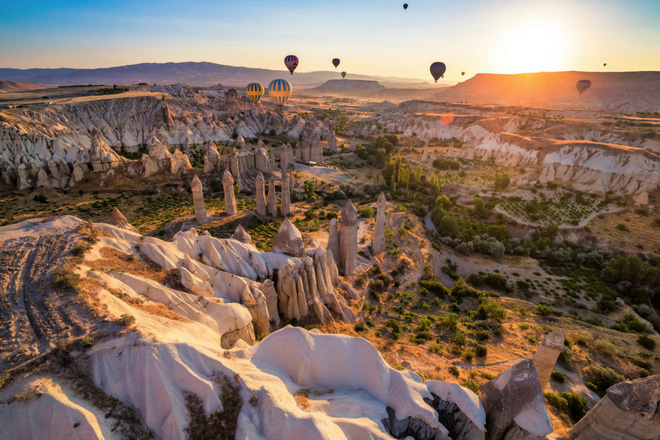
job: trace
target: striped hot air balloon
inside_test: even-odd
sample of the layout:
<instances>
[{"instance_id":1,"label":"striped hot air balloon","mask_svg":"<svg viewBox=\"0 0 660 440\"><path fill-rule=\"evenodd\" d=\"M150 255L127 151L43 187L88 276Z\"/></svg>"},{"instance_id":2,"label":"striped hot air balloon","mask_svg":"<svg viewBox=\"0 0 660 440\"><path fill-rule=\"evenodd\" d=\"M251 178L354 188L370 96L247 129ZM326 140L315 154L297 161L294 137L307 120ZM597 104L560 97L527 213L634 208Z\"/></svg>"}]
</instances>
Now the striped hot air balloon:
<instances>
[{"instance_id":1,"label":"striped hot air balloon","mask_svg":"<svg viewBox=\"0 0 660 440\"><path fill-rule=\"evenodd\" d=\"M264 88L261 84L257 83L249 83L246 88L246 94L256 105L264 94Z\"/></svg>"},{"instance_id":2,"label":"striped hot air balloon","mask_svg":"<svg viewBox=\"0 0 660 440\"><path fill-rule=\"evenodd\" d=\"M293 55L289 55L285 57L284 62L288 70L289 70L291 74L292 76L295 69L296 69L299 63L299 60L297 56Z\"/></svg>"},{"instance_id":3,"label":"striped hot air balloon","mask_svg":"<svg viewBox=\"0 0 660 440\"><path fill-rule=\"evenodd\" d=\"M274 98L280 108L283 106L292 94L292 88L291 84L287 81L282 79L276 79L270 82L268 87L269 95Z\"/></svg>"}]
</instances>

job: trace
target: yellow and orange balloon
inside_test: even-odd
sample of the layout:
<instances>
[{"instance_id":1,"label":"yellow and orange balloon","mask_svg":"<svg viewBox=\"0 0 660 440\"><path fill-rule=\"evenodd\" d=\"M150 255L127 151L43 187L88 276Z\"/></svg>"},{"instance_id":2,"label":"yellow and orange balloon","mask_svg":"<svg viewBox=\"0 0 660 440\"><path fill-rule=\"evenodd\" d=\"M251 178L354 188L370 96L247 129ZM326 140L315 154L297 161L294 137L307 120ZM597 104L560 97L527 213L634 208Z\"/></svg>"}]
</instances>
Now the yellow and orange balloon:
<instances>
[{"instance_id":1,"label":"yellow and orange balloon","mask_svg":"<svg viewBox=\"0 0 660 440\"><path fill-rule=\"evenodd\" d=\"M283 106L292 94L292 88L291 84L287 81L282 79L276 79L270 82L268 87L269 95L274 98L280 108Z\"/></svg>"},{"instance_id":2,"label":"yellow and orange balloon","mask_svg":"<svg viewBox=\"0 0 660 440\"><path fill-rule=\"evenodd\" d=\"M246 95L256 104L257 104L265 92L264 88L261 84L257 83L249 83L246 88Z\"/></svg>"}]
</instances>

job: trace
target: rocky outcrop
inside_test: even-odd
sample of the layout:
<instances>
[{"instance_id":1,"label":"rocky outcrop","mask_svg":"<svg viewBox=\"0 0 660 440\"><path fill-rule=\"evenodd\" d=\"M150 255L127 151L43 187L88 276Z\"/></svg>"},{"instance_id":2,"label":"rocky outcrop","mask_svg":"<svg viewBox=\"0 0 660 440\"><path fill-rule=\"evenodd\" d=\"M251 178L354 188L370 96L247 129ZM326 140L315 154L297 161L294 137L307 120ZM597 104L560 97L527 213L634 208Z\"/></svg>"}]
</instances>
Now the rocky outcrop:
<instances>
[{"instance_id":1,"label":"rocky outcrop","mask_svg":"<svg viewBox=\"0 0 660 440\"><path fill-rule=\"evenodd\" d=\"M138 232L136 228L130 224L126 218L120 211L117 207L114 207L112 213L111 224L119 228L128 230L129 231L137 233Z\"/></svg>"},{"instance_id":2,"label":"rocky outcrop","mask_svg":"<svg viewBox=\"0 0 660 440\"><path fill-rule=\"evenodd\" d=\"M271 168L270 158L264 144L260 140L258 146L255 152L255 166L256 170L265 173L269 173Z\"/></svg>"},{"instance_id":3,"label":"rocky outcrop","mask_svg":"<svg viewBox=\"0 0 660 440\"><path fill-rule=\"evenodd\" d=\"M386 200L384 194L380 192L377 202L377 213L375 230L372 245L372 252L376 254L383 250L385 246L385 235L384 237L385 220Z\"/></svg>"},{"instance_id":4,"label":"rocky outcrop","mask_svg":"<svg viewBox=\"0 0 660 440\"><path fill-rule=\"evenodd\" d=\"M191 188L193 195L194 210L196 219L199 224L205 223L207 219L205 203L204 204L203 189L202 183L196 174L192 180L191 184Z\"/></svg>"},{"instance_id":5,"label":"rocky outcrop","mask_svg":"<svg viewBox=\"0 0 660 440\"><path fill-rule=\"evenodd\" d=\"M452 440L485 440L486 436L485 428L486 418L484 409L480 402L479 397L469 390L455 383L450 383L434 381L428 381L427 385L432 397L423 400L435 409L438 415L438 421L447 429Z\"/></svg>"},{"instance_id":6,"label":"rocky outcrop","mask_svg":"<svg viewBox=\"0 0 660 440\"><path fill-rule=\"evenodd\" d=\"M320 132L321 130L318 122L312 114L306 121L301 134L300 160L303 162L307 162L324 163Z\"/></svg>"},{"instance_id":7,"label":"rocky outcrop","mask_svg":"<svg viewBox=\"0 0 660 440\"><path fill-rule=\"evenodd\" d=\"M339 265L345 275L350 276L355 274L357 267L357 211L351 201L348 199L341 213L341 226L339 230Z\"/></svg>"},{"instance_id":8,"label":"rocky outcrop","mask_svg":"<svg viewBox=\"0 0 660 440\"><path fill-rule=\"evenodd\" d=\"M571 438L577 440L656 440L660 433L660 376L656 375L645 378L619 383L609 388L605 396L568 432Z\"/></svg>"},{"instance_id":9,"label":"rocky outcrop","mask_svg":"<svg viewBox=\"0 0 660 440\"><path fill-rule=\"evenodd\" d=\"M287 143L285 143L282 148L280 159L280 167L286 171L294 160L292 147Z\"/></svg>"},{"instance_id":10,"label":"rocky outcrop","mask_svg":"<svg viewBox=\"0 0 660 440\"><path fill-rule=\"evenodd\" d=\"M388 418L382 419L383 426L387 429L392 436L397 439L407 439L411 438L429 440L454 440L447 435L445 431L439 428L433 428L429 426L423 421L410 416L402 419L397 419L395 411L392 407L387 407Z\"/></svg>"},{"instance_id":11,"label":"rocky outcrop","mask_svg":"<svg viewBox=\"0 0 660 440\"><path fill-rule=\"evenodd\" d=\"M338 224L336 218L331 218L329 225L329 233L327 249L331 251L332 255L337 259L340 257L339 244L339 231Z\"/></svg>"},{"instance_id":12,"label":"rocky outcrop","mask_svg":"<svg viewBox=\"0 0 660 440\"><path fill-rule=\"evenodd\" d=\"M269 215L274 217L278 215L277 202L275 190L275 180L272 176L269 180L269 184L267 200L267 210Z\"/></svg>"},{"instance_id":13,"label":"rocky outcrop","mask_svg":"<svg viewBox=\"0 0 660 440\"><path fill-rule=\"evenodd\" d=\"M172 155L164 145L156 138L152 138L149 153L142 156L141 162L143 170L143 177L149 177L154 174L161 172L170 170Z\"/></svg>"},{"instance_id":14,"label":"rocky outcrop","mask_svg":"<svg viewBox=\"0 0 660 440\"><path fill-rule=\"evenodd\" d=\"M265 185L263 173L259 172L255 180L256 202L256 210L259 216L267 216L267 211L265 191Z\"/></svg>"},{"instance_id":15,"label":"rocky outcrop","mask_svg":"<svg viewBox=\"0 0 660 440\"><path fill-rule=\"evenodd\" d=\"M282 168L281 175L281 214L286 217L290 214L291 210L290 191L289 187L290 183L289 177L286 171Z\"/></svg>"},{"instance_id":16,"label":"rocky outcrop","mask_svg":"<svg viewBox=\"0 0 660 440\"><path fill-rule=\"evenodd\" d=\"M188 157L188 156L178 149L177 148L171 158L170 165L170 170L171 174L179 174L184 171L192 169L192 166Z\"/></svg>"},{"instance_id":17,"label":"rocky outcrop","mask_svg":"<svg viewBox=\"0 0 660 440\"><path fill-rule=\"evenodd\" d=\"M544 389L549 381L557 360L559 356L564 349L564 332L560 329L548 334L544 337L538 349L533 358L533 362L538 373L538 378L541 385L541 389Z\"/></svg>"},{"instance_id":18,"label":"rocky outcrop","mask_svg":"<svg viewBox=\"0 0 660 440\"><path fill-rule=\"evenodd\" d=\"M228 215L233 215L237 213L237 207L235 199L235 194L234 181L230 172L225 169L222 180L223 187L224 191L225 205L225 210Z\"/></svg>"},{"instance_id":19,"label":"rocky outcrop","mask_svg":"<svg viewBox=\"0 0 660 440\"><path fill-rule=\"evenodd\" d=\"M540 440L553 431L552 423L548 415L537 372L533 360L529 359L520 362L502 373L496 378L480 386L480 399L486 413L486 424L487 440L517 439L522 440Z\"/></svg>"},{"instance_id":20,"label":"rocky outcrop","mask_svg":"<svg viewBox=\"0 0 660 440\"><path fill-rule=\"evenodd\" d=\"M254 246L254 245L250 236L247 232L243 227L243 226L239 224L236 228L232 236L232 238L250 246Z\"/></svg>"},{"instance_id":21,"label":"rocky outcrop","mask_svg":"<svg viewBox=\"0 0 660 440\"><path fill-rule=\"evenodd\" d=\"M302 257L304 253L304 245L301 233L290 221L288 218L285 218L280 227L273 242L272 249L273 252L280 252L291 256Z\"/></svg>"}]
</instances>

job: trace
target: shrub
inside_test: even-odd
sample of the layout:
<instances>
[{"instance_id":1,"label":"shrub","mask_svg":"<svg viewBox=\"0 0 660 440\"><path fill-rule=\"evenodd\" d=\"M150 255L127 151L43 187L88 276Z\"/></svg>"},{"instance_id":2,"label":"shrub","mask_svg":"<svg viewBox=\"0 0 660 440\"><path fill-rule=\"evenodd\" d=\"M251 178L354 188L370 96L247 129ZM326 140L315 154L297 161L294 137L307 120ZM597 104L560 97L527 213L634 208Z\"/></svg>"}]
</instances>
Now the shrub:
<instances>
[{"instance_id":1,"label":"shrub","mask_svg":"<svg viewBox=\"0 0 660 440\"><path fill-rule=\"evenodd\" d=\"M556 370L553 370L551 374L551 380L552 380L559 383L564 383L566 382L566 378L565 374L560 371Z\"/></svg>"},{"instance_id":2,"label":"shrub","mask_svg":"<svg viewBox=\"0 0 660 440\"><path fill-rule=\"evenodd\" d=\"M561 397L567 401L568 407L568 412L572 420L576 423L586 415L587 411L587 402L586 398L577 393L573 392L561 392Z\"/></svg>"},{"instance_id":3,"label":"shrub","mask_svg":"<svg viewBox=\"0 0 660 440\"><path fill-rule=\"evenodd\" d=\"M441 356L443 355L444 348L443 347L441 344L433 343L428 347L428 350L432 352Z\"/></svg>"},{"instance_id":4,"label":"shrub","mask_svg":"<svg viewBox=\"0 0 660 440\"><path fill-rule=\"evenodd\" d=\"M507 313L505 309L497 303L492 301L485 300L478 306L476 317L481 320L488 319L486 318L490 317L501 323L502 322L507 319Z\"/></svg>"},{"instance_id":5,"label":"shrub","mask_svg":"<svg viewBox=\"0 0 660 440\"><path fill-rule=\"evenodd\" d=\"M74 288L79 284L80 280L80 276L72 271L59 266L53 273L52 277L53 285L57 288L66 289L70 289Z\"/></svg>"},{"instance_id":6,"label":"shrub","mask_svg":"<svg viewBox=\"0 0 660 440\"><path fill-rule=\"evenodd\" d=\"M480 392L478 383L473 379L470 378L461 382L460 385L471 390L472 391L476 394L479 395Z\"/></svg>"},{"instance_id":7,"label":"shrub","mask_svg":"<svg viewBox=\"0 0 660 440\"><path fill-rule=\"evenodd\" d=\"M645 348L650 351L652 351L656 348L656 344L655 340L650 337L646 335L642 335L637 339L637 343L644 347Z\"/></svg>"},{"instance_id":8,"label":"shrub","mask_svg":"<svg viewBox=\"0 0 660 440\"><path fill-rule=\"evenodd\" d=\"M448 313L448 314L442 317L439 322L438 325L452 331L456 331L458 328L458 315L455 313Z\"/></svg>"},{"instance_id":9,"label":"shrub","mask_svg":"<svg viewBox=\"0 0 660 440\"><path fill-rule=\"evenodd\" d=\"M456 332L451 336L450 341L456 345L461 347L466 345L466 338L465 334L460 332Z\"/></svg>"},{"instance_id":10,"label":"shrub","mask_svg":"<svg viewBox=\"0 0 660 440\"><path fill-rule=\"evenodd\" d=\"M538 304L537 307L537 313L541 315L542 316L551 316L555 314L555 310L551 307L545 304Z\"/></svg>"},{"instance_id":11,"label":"shrub","mask_svg":"<svg viewBox=\"0 0 660 440\"><path fill-rule=\"evenodd\" d=\"M364 323L362 322L361 322L354 326L355 331L359 333L362 332L367 332L368 330Z\"/></svg>"},{"instance_id":12,"label":"shrub","mask_svg":"<svg viewBox=\"0 0 660 440\"><path fill-rule=\"evenodd\" d=\"M33 200L39 203L49 203L47 202L47 198L46 196L42 194L38 194L33 197Z\"/></svg>"},{"instance_id":13,"label":"shrub","mask_svg":"<svg viewBox=\"0 0 660 440\"><path fill-rule=\"evenodd\" d=\"M362 217L369 219L373 218L374 214L374 211L372 207L368 206L361 209L360 208L360 212L359 212Z\"/></svg>"},{"instance_id":14,"label":"shrub","mask_svg":"<svg viewBox=\"0 0 660 440\"><path fill-rule=\"evenodd\" d=\"M584 369L585 378L593 385L593 390L600 394L601 396L605 394L606 390L613 385L625 381L625 377L609 367L589 366Z\"/></svg>"},{"instance_id":15,"label":"shrub","mask_svg":"<svg viewBox=\"0 0 660 440\"><path fill-rule=\"evenodd\" d=\"M479 344L477 344L474 350L476 358L477 357L486 357L487 355L487 347L483 345Z\"/></svg>"},{"instance_id":16,"label":"shrub","mask_svg":"<svg viewBox=\"0 0 660 440\"><path fill-rule=\"evenodd\" d=\"M627 229L625 223L618 223L616 226L617 229L621 231L626 231Z\"/></svg>"},{"instance_id":17,"label":"shrub","mask_svg":"<svg viewBox=\"0 0 660 440\"><path fill-rule=\"evenodd\" d=\"M119 324L125 327L130 327L134 325L136 321L136 318L132 315L126 314L122 314L117 322Z\"/></svg>"},{"instance_id":18,"label":"shrub","mask_svg":"<svg viewBox=\"0 0 660 440\"><path fill-rule=\"evenodd\" d=\"M600 339L598 339L593 342L593 347L598 351L606 355L611 356L618 354L618 350L615 345L610 342Z\"/></svg>"},{"instance_id":19,"label":"shrub","mask_svg":"<svg viewBox=\"0 0 660 440\"><path fill-rule=\"evenodd\" d=\"M443 284L439 282L433 281L420 280L419 283L420 286L426 289L430 292L435 294L438 298L443 298L451 292L446 288Z\"/></svg>"},{"instance_id":20,"label":"shrub","mask_svg":"<svg viewBox=\"0 0 660 440\"><path fill-rule=\"evenodd\" d=\"M455 366L450 366L448 369L450 373L451 374L456 377L458 378L460 376L460 372L458 368Z\"/></svg>"}]
</instances>

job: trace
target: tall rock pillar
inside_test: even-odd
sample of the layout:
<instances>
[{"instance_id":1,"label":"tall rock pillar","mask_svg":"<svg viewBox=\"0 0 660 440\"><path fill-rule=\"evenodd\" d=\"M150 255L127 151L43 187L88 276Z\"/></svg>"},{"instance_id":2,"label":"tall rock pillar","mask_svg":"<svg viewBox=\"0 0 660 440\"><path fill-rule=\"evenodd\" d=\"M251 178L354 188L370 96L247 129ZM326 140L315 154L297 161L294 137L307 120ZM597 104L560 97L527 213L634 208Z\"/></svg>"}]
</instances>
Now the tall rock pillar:
<instances>
[{"instance_id":1,"label":"tall rock pillar","mask_svg":"<svg viewBox=\"0 0 660 440\"><path fill-rule=\"evenodd\" d=\"M549 381L557 360L564 348L564 332L560 329L547 334L543 339L537 351L533 357L533 359L538 375L538 376L542 391Z\"/></svg>"},{"instance_id":2,"label":"tall rock pillar","mask_svg":"<svg viewBox=\"0 0 660 440\"><path fill-rule=\"evenodd\" d=\"M191 183L191 190L192 188L194 206L195 216L198 223L205 223L207 219L206 210L203 195L203 187L201 182L197 175L195 175Z\"/></svg>"},{"instance_id":3,"label":"tall rock pillar","mask_svg":"<svg viewBox=\"0 0 660 440\"><path fill-rule=\"evenodd\" d=\"M345 276L354 275L357 267L357 211L351 201L348 199L341 214L341 227L339 232L340 264Z\"/></svg>"},{"instance_id":4,"label":"tall rock pillar","mask_svg":"<svg viewBox=\"0 0 660 440\"><path fill-rule=\"evenodd\" d=\"M232 175L235 179L237 184L238 183L240 187L241 185L240 169L239 162L239 153L237 149L233 149L230 158L230 171Z\"/></svg>"},{"instance_id":5,"label":"tall rock pillar","mask_svg":"<svg viewBox=\"0 0 660 440\"><path fill-rule=\"evenodd\" d=\"M277 208L277 203L275 189L275 180L272 176L269 181L269 186L267 200L267 210L269 215L273 216L277 216L278 211Z\"/></svg>"},{"instance_id":6,"label":"tall rock pillar","mask_svg":"<svg viewBox=\"0 0 660 440\"><path fill-rule=\"evenodd\" d=\"M291 211L290 192L289 184L290 184L289 178L287 172L282 168L281 175L281 214L286 217Z\"/></svg>"},{"instance_id":7,"label":"tall rock pillar","mask_svg":"<svg viewBox=\"0 0 660 440\"><path fill-rule=\"evenodd\" d=\"M222 180L224 192L225 200L225 210L228 215L233 215L237 213L237 207L235 198L234 187L234 180L231 174L228 170L225 170Z\"/></svg>"},{"instance_id":8,"label":"tall rock pillar","mask_svg":"<svg viewBox=\"0 0 660 440\"><path fill-rule=\"evenodd\" d=\"M376 224L374 236L372 244L372 252L375 254L379 252L384 249L385 245L384 228L385 220L386 200L384 194L380 192L377 202L377 211Z\"/></svg>"},{"instance_id":9,"label":"tall rock pillar","mask_svg":"<svg viewBox=\"0 0 660 440\"><path fill-rule=\"evenodd\" d=\"M336 218L332 218L330 221L330 225L328 243L327 249L331 251L336 264L339 265L340 252L339 251L339 237L338 226Z\"/></svg>"},{"instance_id":10,"label":"tall rock pillar","mask_svg":"<svg viewBox=\"0 0 660 440\"><path fill-rule=\"evenodd\" d=\"M266 216L267 212L265 192L265 183L263 173L259 172L255 180L256 192L256 210L259 216Z\"/></svg>"}]
</instances>

